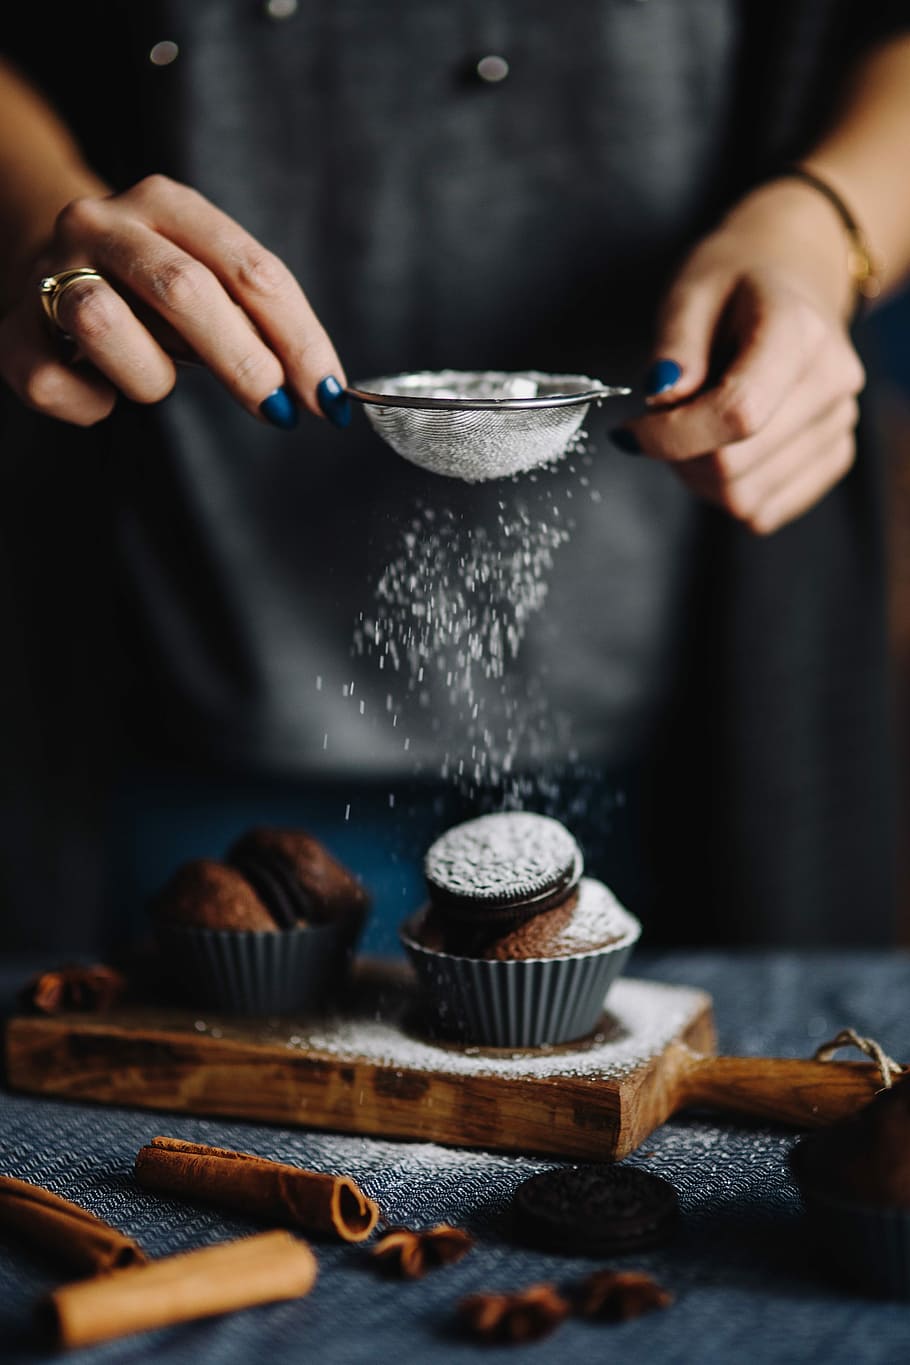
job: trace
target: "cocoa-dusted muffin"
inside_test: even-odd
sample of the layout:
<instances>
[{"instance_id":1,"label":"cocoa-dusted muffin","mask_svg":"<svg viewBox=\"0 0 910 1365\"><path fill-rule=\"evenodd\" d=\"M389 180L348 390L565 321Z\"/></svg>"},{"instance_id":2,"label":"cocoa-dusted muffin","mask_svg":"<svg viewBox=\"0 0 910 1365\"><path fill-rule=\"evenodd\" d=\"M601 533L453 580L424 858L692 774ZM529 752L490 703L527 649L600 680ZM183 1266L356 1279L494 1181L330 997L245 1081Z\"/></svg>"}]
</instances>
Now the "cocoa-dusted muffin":
<instances>
[{"instance_id":1,"label":"cocoa-dusted muffin","mask_svg":"<svg viewBox=\"0 0 910 1365\"><path fill-rule=\"evenodd\" d=\"M275 931L278 927L275 919L247 879L239 871L215 860L199 859L182 865L152 902L150 912L158 922L216 930L245 931Z\"/></svg>"},{"instance_id":2,"label":"cocoa-dusted muffin","mask_svg":"<svg viewBox=\"0 0 910 1365\"><path fill-rule=\"evenodd\" d=\"M820 1256L840 1277L866 1293L910 1300L910 1075L906 1074L859 1112L802 1138L791 1153L791 1167L798 1182Z\"/></svg>"},{"instance_id":3,"label":"cocoa-dusted muffin","mask_svg":"<svg viewBox=\"0 0 910 1365\"><path fill-rule=\"evenodd\" d=\"M184 864L150 905L165 960L183 996L194 1003L236 1013L263 1014L309 1010L332 999L341 989L370 901L359 881L314 838L305 832L261 829L242 836L230 849L226 863L205 859Z\"/></svg>"}]
</instances>

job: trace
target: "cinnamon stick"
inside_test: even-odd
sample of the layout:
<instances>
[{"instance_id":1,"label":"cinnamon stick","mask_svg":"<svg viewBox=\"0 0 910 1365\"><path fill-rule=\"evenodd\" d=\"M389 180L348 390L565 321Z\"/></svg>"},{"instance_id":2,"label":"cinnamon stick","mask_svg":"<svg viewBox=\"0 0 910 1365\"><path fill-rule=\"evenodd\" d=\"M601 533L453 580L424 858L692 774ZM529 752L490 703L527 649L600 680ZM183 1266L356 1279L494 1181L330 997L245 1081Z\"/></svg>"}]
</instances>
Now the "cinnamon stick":
<instances>
[{"instance_id":1,"label":"cinnamon stick","mask_svg":"<svg viewBox=\"0 0 910 1365\"><path fill-rule=\"evenodd\" d=\"M94 1274L145 1262L147 1258L137 1243L91 1213L44 1188L13 1177L0 1176L0 1227L19 1235L23 1240L63 1261L76 1273Z\"/></svg>"},{"instance_id":2,"label":"cinnamon stick","mask_svg":"<svg viewBox=\"0 0 910 1365\"><path fill-rule=\"evenodd\" d=\"M310 1248L288 1232L274 1231L165 1258L59 1288L42 1301L37 1312L40 1325L51 1329L59 1345L73 1349L126 1335L264 1303L304 1296L311 1290L317 1275L317 1262Z\"/></svg>"},{"instance_id":3,"label":"cinnamon stick","mask_svg":"<svg viewBox=\"0 0 910 1365\"><path fill-rule=\"evenodd\" d=\"M241 1152L159 1136L140 1150L135 1163L135 1178L143 1187L164 1194L205 1201L268 1221L305 1229L311 1232L333 1234L348 1242L361 1242L369 1236L378 1221L379 1209L348 1176L319 1173Z\"/></svg>"}]
</instances>

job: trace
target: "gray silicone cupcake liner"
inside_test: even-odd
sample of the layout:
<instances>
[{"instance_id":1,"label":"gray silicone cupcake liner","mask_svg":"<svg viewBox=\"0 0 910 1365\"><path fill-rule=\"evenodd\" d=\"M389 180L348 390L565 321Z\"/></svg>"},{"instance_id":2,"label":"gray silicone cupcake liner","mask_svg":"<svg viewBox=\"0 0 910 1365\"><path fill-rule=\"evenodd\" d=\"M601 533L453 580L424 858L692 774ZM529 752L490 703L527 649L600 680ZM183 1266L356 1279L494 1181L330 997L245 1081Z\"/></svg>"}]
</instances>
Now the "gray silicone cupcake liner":
<instances>
[{"instance_id":1,"label":"gray silicone cupcake liner","mask_svg":"<svg viewBox=\"0 0 910 1365\"><path fill-rule=\"evenodd\" d=\"M846 1201L804 1188L802 1193L812 1232L820 1256L838 1276L858 1290L874 1296L910 1300L910 1209L870 1206Z\"/></svg>"},{"instance_id":2,"label":"gray silicone cupcake liner","mask_svg":"<svg viewBox=\"0 0 910 1365\"><path fill-rule=\"evenodd\" d=\"M403 925L400 937L416 972L425 997L428 1022L447 1036L467 1044L497 1047L526 1048L575 1041L595 1031L603 1013L606 995L612 982L622 973L641 928L631 915L632 927L622 939L599 950L563 957L501 961L466 958L422 947L412 936L413 920Z\"/></svg>"},{"instance_id":3,"label":"gray silicone cupcake liner","mask_svg":"<svg viewBox=\"0 0 910 1365\"><path fill-rule=\"evenodd\" d=\"M360 926L332 924L275 932L221 931L185 926L161 926L158 936L165 966L183 996L192 1003L235 1014L264 1015L304 1011L318 1007L329 993L339 989L349 967Z\"/></svg>"}]
</instances>

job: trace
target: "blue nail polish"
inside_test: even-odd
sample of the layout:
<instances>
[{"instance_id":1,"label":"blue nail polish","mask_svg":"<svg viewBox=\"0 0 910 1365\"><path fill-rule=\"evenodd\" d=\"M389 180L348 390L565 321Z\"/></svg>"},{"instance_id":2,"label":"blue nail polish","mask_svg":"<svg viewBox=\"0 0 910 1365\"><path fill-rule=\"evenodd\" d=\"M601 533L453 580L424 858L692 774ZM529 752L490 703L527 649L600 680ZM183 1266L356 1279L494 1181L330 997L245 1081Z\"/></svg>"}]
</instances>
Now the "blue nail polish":
<instances>
[{"instance_id":1,"label":"blue nail polish","mask_svg":"<svg viewBox=\"0 0 910 1365\"><path fill-rule=\"evenodd\" d=\"M641 447L635 435L629 429L620 427L612 430L609 434L611 441L623 452L630 455L641 454Z\"/></svg>"},{"instance_id":2,"label":"blue nail polish","mask_svg":"<svg viewBox=\"0 0 910 1365\"><path fill-rule=\"evenodd\" d=\"M645 377L644 384L645 392L648 397L656 397L669 391L677 384L682 375L682 367L672 359L659 359L652 364Z\"/></svg>"},{"instance_id":3,"label":"blue nail polish","mask_svg":"<svg viewBox=\"0 0 910 1365\"><path fill-rule=\"evenodd\" d=\"M280 387L271 393L260 405L260 410L263 415L271 424L280 429L288 431L294 429L299 423L299 411L293 399L285 387Z\"/></svg>"},{"instance_id":4,"label":"blue nail polish","mask_svg":"<svg viewBox=\"0 0 910 1365\"><path fill-rule=\"evenodd\" d=\"M344 428L348 426L351 420L351 406L344 389L336 378L330 375L323 379L319 384L316 391L318 402L326 418L338 428Z\"/></svg>"}]
</instances>

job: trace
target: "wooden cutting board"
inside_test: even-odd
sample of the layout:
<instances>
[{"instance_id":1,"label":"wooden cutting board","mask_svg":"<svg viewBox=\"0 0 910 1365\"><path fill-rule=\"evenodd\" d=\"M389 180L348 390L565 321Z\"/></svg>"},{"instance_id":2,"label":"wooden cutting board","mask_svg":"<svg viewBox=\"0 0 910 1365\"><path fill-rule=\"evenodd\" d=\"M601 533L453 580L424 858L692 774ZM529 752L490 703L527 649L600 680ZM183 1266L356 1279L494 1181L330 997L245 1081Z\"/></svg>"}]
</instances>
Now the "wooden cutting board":
<instances>
[{"instance_id":1,"label":"wooden cutting board","mask_svg":"<svg viewBox=\"0 0 910 1365\"><path fill-rule=\"evenodd\" d=\"M101 1015L71 1014L12 1018L6 1032L7 1078L12 1088L50 1096L204 1115L223 1116L371 1135L590 1160L620 1159L639 1146L661 1122L688 1105L720 1108L804 1126L831 1121L869 1101L881 1083L872 1065L716 1056L711 998L699 990L622 978L612 986L599 1033L581 1043L523 1052L459 1047L426 1039L416 1019L414 984L407 967L366 962L356 972L349 1005L336 1018L254 1021L138 1003Z\"/></svg>"}]
</instances>

